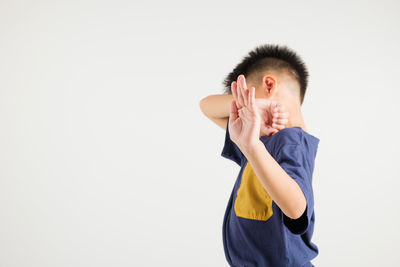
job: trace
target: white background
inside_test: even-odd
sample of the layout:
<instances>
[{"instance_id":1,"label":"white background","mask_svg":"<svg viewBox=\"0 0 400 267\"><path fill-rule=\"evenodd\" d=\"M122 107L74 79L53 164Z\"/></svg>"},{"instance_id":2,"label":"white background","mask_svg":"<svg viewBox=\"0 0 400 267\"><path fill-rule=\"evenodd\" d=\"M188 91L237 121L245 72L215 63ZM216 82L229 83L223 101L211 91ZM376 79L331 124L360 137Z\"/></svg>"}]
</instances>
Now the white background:
<instances>
[{"instance_id":1,"label":"white background","mask_svg":"<svg viewBox=\"0 0 400 267\"><path fill-rule=\"evenodd\" d=\"M310 82L302 108L308 131L320 139L313 179L316 222L312 241L319 247L319 255L312 262L317 266L397 266L400 234L399 201L399 141L400 5L398 1L245 1L157 1L13 1L0 0L0 266L227 266L222 246L222 223L225 210L239 167L221 156L225 132L200 113L199 102L206 95L222 93L222 80L242 58L257 45L268 43L288 45L302 56L310 70Z\"/></svg>"}]
</instances>

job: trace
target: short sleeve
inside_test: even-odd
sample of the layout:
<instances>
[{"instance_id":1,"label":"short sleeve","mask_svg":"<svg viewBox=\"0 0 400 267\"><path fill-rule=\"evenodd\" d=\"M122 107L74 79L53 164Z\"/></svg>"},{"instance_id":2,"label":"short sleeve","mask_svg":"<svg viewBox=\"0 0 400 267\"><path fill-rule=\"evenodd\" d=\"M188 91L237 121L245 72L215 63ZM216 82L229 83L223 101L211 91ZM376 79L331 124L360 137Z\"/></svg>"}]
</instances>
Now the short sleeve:
<instances>
[{"instance_id":1,"label":"short sleeve","mask_svg":"<svg viewBox=\"0 0 400 267\"><path fill-rule=\"evenodd\" d=\"M281 147L277 154L276 159L282 168L286 171L289 176L295 180L301 189L306 199L306 208L302 215L296 219L292 219L288 217L282 212L284 225L294 234L300 235L305 233L309 227L314 208L314 200L312 186L312 173L307 167L314 164L308 161L315 159L307 154L307 150L300 144L288 144Z\"/></svg>"},{"instance_id":2,"label":"short sleeve","mask_svg":"<svg viewBox=\"0 0 400 267\"><path fill-rule=\"evenodd\" d=\"M241 167L242 163L244 156L240 149L239 148L230 138L228 126L229 124L229 116L228 118L226 128L225 138L224 143L223 149L221 155L222 156L235 162Z\"/></svg>"}]
</instances>

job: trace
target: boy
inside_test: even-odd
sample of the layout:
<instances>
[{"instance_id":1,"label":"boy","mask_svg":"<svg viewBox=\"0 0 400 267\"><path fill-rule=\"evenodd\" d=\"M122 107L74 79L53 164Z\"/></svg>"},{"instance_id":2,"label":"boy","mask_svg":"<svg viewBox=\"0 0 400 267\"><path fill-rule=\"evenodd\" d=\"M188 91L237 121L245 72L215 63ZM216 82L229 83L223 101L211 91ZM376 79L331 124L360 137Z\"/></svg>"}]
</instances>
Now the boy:
<instances>
[{"instance_id":1,"label":"boy","mask_svg":"<svg viewBox=\"0 0 400 267\"><path fill-rule=\"evenodd\" d=\"M232 266L275 266L314 266L310 261L318 255L318 248L311 240L315 222L312 177L319 139L307 132L301 111L302 105L308 82L308 72L304 63L296 53L285 46L271 45L264 45L258 47L249 53L224 80L227 94L208 96L200 101L200 106L203 113L226 131L225 142L221 155L237 163L241 168L229 200L224 217L223 226L223 241L226 260ZM282 112L285 106L289 112ZM281 103L278 108L275 102Z\"/></svg>"}]
</instances>

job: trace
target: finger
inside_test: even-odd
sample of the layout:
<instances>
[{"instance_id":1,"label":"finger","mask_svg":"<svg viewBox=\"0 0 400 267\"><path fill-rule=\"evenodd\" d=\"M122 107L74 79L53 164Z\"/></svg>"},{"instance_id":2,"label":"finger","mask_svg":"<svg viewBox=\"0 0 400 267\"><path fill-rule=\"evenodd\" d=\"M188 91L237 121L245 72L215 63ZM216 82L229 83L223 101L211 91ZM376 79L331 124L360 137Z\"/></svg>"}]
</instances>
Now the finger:
<instances>
[{"instance_id":1,"label":"finger","mask_svg":"<svg viewBox=\"0 0 400 267\"><path fill-rule=\"evenodd\" d=\"M247 106L251 109L252 109L251 101L252 95L252 93L250 89L247 89L245 95L246 93L246 97L247 101L245 102L247 102Z\"/></svg>"},{"instance_id":2,"label":"finger","mask_svg":"<svg viewBox=\"0 0 400 267\"><path fill-rule=\"evenodd\" d=\"M289 112L282 113L276 112L275 112L272 117L272 119L280 119L278 120L284 119L288 119L289 117Z\"/></svg>"},{"instance_id":3,"label":"finger","mask_svg":"<svg viewBox=\"0 0 400 267\"><path fill-rule=\"evenodd\" d=\"M272 126L273 127L278 130L281 130L285 128L285 125L284 125L273 123Z\"/></svg>"},{"instance_id":4,"label":"finger","mask_svg":"<svg viewBox=\"0 0 400 267\"><path fill-rule=\"evenodd\" d=\"M243 85L243 89L246 90L248 89L247 86L245 77L242 73L241 77L242 76Z\"/></svg>"},{"instance_id":5,"label":"finger","mask_svg":"<svg viewBox=\"0 0 400 267\"><path fill-rule=\"evenodd\" d=\"M234 99L237 107L237 108L241 108L241 107L238 101L237 90L236 91L237 85L237 84L234 80L231 84L231 89L233 97L233 101Z\"/></svg>"},{"instance_id":6,"label":"finger","mask_svg":"<svg viewBox=\"0 0 400 267\"><path fill-rule=\"evenodd\" d=\"M244 92L245 98L245 104L246 106L250 106L250 103L248 95L250 95L249 89L247 87L246 80L244 75L242 75L242 87Z\"/></svg>"},{"instance_id":7,"label":"finger","mask_svg":"<svg viewBox=\"0 0 400 267\"><path fill-rule=\"evenodd\" d=\"M245 106L244 105L244 104L243 96L241 90L240 75L237 80L236 87L236 92L240 108L241 107Z\"/></svg>"},{"instance_id":8,"label":"finger","mask_svg":"<svg viewBox=\"0 0 400 267\"><path fill-rule=\"evenodd\" d=\"M231 103L230 112L230 121L233 121L237 119L238 117L238 110L236 105L236 101L234 99Z\"/></svg>"},{"instance_id":9,"label":"finger","mask_svg":"<svg viewBox=\"0 0 400 267\"><path fill-rule=\"evenodd\" d=\"M245 90L244 92L245 98L245 104L248 108L249 106L249 99L250 93L249 95L249 90Z\"/></svg>"},{"instance_id":10,"label":"finger","mask_svg":"<svg viewBox=\"0 0 400 267\"><path fill-rule=\"evenodd\" d=\"M246 90L245 92L246 98L246 104L250 109L251 107L251 92L250 90Z\"/></svg>"},{"instance_id":11,"label":"finger","mask_svg":"<svg viewBox=\"0 0 400 267\"><path fill-rule=\"evenodd\" d=\"M247 102L246 91L244 87L244 77L245 76L241 75L239 77L239 85L240 91L242 95L243 103L244 106L247 106L248 104Z\"/></svg>"},{"instance_id":12,"label":"finger","mask_svg":"<svg viewBox=\"0 0 400 267\"><path fill-rule=\"evenodd\" d=\"M234 100L237 100L237 98L235 90L234 91L235 85L235 81L232 81L231 86L232 95Z\"/></svg>"},{"instance_id":13,"label":"finger","mask_svg":"<svg viewBox=\"0 0 400 267\"><path fill-rule=\"evenodd\" d=\"M288 119L279 119L273 118L273 123L282 125L286 125L288 123Z\"/></svg>"},{"instance_id":14,"label":"finger","mask_svg":"<svg viewBox=\"0 0 400 267\"><path fill-rule=\"evenodd\" d=\"M281 112L285 112L286 110L286 106L285 105L280 103L276 103L276 109Z\"/></svg>"},{"instance_id":15,"label":"finger","mask_svg":"<svg viewBox=\"0 0 400 267\"><path fill-rule=\"evenodd\" d=\"M255 98L255 87L252 87L250 90L249 104L251 109L254 110L256 109Z\"/></svg>"},{"instance_id":16,"label":"finger","mask_svg":"<svg viewBox=\"0 0 400 267\"><path fill-rule=\"evenodd\" d=\"M281 112L274 112L274 113L273 117L279 119L287 119L289 116L289 112L279 113Z\"/></svg>"}]
</instances>

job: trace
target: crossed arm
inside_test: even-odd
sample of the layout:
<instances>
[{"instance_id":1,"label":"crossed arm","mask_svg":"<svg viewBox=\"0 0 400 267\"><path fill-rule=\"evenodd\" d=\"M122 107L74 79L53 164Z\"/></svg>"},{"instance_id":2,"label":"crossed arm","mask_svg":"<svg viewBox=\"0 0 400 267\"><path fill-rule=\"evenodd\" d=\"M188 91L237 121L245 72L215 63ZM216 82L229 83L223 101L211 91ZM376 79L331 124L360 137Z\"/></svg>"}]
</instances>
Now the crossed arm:
<instances>
[{"instance_id":1,"label":"crossed arm","mask_svg":"<svg viewBox=\"0 0 400 267\"><path fill-rule=\"evenodd\" d=\"M256 175L267 192L286 216L292 219L297 219L303 214L306 208L306 199L299 185L294 181L271 155L267 150L262 142L258 140L255 145L247 148L239 147L251 165ZM225 130L230 112L230 108L235 95L224 94L222 95L211 95L205 98L200 101L200 107L204 115L205 115L223 129Z\"/></svg>"},{"instance_id":2,"label":"crossed arm","mask_svg":"<svg viewBox=\"0 0 400 267\"><path fill-rule=\"evenodd\" d=\"M263 143L257 136L259 125L260 115L255 102L255 87L248 89L247 88L244 76L240 75L237 83L232 83L233 100L231 104L229 124L230 137L238 146L247 159L264 188L286 216L292 219L300 218L306 209L307 203L306 198L302 190L295 180L288 174L270 154Z\"/></svg>"},{"instance_id":3,"label":"crossed arm","mask_svg":"<svg viewBox=\"0 0 400 267\"><path fill-rule=\"evenodd\" d=\"M242 151L248 160L257 176L265 189L286 216L292 219L298 219L303 213L306 206L306 199L298 184L291 178L275 160L266 149L261 140L258 145L251 150L246 150ZM211 95L205 98L200 101L200 107L204 115L206 116L224 130L226 129L228 119L230 112L230 106L234 96L230 94L224 94L222 95Z\"/></svg>"}]
</instances>

